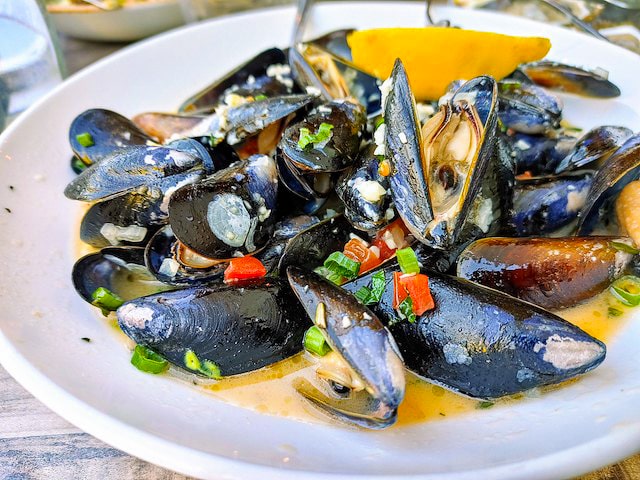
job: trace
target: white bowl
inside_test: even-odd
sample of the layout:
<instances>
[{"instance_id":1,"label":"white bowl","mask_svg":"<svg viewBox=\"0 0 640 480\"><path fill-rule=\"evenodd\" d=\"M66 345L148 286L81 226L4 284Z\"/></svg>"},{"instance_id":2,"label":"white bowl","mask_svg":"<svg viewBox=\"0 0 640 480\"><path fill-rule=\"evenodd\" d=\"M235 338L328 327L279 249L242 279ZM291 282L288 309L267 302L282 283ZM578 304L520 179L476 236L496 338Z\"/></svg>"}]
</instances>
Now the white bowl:
<instances>
[{"instance_id":1,"label":"white bowl","mask_svg":"<svg viewBox=\"0 0 640 480\"><path fill-rule=\"evenodd\" d=\"M363 431L331 425L309 424L231 406L183 382L167 377L144 374L129 365L130 353L118 334L75 294L71 282L80 206L64 197L62 191L70 178L68 128L74 116L91 107L109 108L129 116L144 111L169 110L231 68L265 48L288 43L294 10L274 9L210 21L153 38L98 63L71 78L15 122L0 138L0 327L0 360L6 369L35 396L72 423L121 450L185 474L206 478L312 479L379 476L383 478L554 479L578 475L640 451L640 315L636 315L608 344L608 357L600 367L577 381L537 397L441 420L375 432ZM630 52L571 31L498 14L442 8L434 13L464 27L515 34L548 36L554 45L548 57L609 69L611 80L621 87L623 95L615 100L596 100L565 96L565 117L584 128L602 124L621 124L640 130L640 86L637 81L640 59ZM319 7L313 19L313 33L349 26L422 25L424 11L422 4L391 3L331 3Z\"/></svg>"},{"instance_id":2,"label":"white bowl","mask_svg":"<svg viewBox=\"0 0 640 480\"><path fill-rule=\"evenodd\" d=\"M138 40L179 26L185 23L180 6L179 0L151 0L146 2L125 4L123 8L107 11L88 5L71 5L63 7L49 7L48 10L56 28L60 32L70 36L82 39L96 41L123 42Z\"/></svg>"}]
</instances>

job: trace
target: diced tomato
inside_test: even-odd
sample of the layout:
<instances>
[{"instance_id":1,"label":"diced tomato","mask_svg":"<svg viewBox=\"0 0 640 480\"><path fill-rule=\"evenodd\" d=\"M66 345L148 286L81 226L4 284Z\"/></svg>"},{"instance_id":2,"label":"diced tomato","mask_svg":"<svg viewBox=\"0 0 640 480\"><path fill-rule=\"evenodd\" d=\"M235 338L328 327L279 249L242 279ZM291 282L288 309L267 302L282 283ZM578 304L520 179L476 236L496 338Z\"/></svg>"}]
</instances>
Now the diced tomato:
<instances>
[{"instance_id":1,"label":"diced tomato","mask_svg":"<svg viewBox=\"0 0 640 480\"><path fill-rule=\"evenodd\" d=\"M360 275L365 272L374 268L380 264L381 260L374 250L373 250L362 240L357 238L353 238L345 245L343 253L349 258L361 264L359 272Z\"/></svg>"},{"instance_id":2,"label":"diced tomato","mask_svg":"<svg viewBox=\"0 0 640 480\"><path fill-rule=\"evenodd\" d=\"M262 263L257 259L251 256L244 256L246 257L235 258L230 261L229 265L224 272L224 283L230 283L245 280L255 279L263 277L267 274L266 269Z\"/></svg>"},{"instance_id":3,"label":"diced tomato","mask_svg":"<svg viewBox=\"0 0 640 480\"><path fill-rule=\"evenodd\" d=\"M429 287L429 281L428 276L423 274L407 275L400 272L394 272L394 297L393 308L397 309L400 304L407 296L411 297L413 308L413 312L417 315L421 315L425 312L434 308L435 306Z\"/></svg>"},{"instance_id":4,"label":"diced tomato","mask_svg":"<svg viewBox=\"0 0 640 480\"><path fill-rule=\"evenodd\" d=\"M421 315L425 312L434 308L435 305L429 287L429 279L427 275L422 274L410 275L412 276L403 275L400 279L401 285L405 288L412 300L413 306L413 312L417 315Z\"/></svg>"},{"instance_id":5,"label":"diced tomato","mask_svg":"<svg viewBox=\"0 0 640 480\"><path fill-rule=\"evenodd\" d=\"M408 295L406 288L402 285L401 280L403 273L401 272L394 272L393 279L394 296L393 299L393 308L397 309L401 303L405 300Z\"/></svg>"},{"instance_id":6,"label":"diced tomato","mask_svg":"<svg viewBox=\"0 0 640 480\"><path fill-rule=\"evenodd\" d=\"M406 247L408 244L405 237L409 232L401 219L397 219L388 225L383 229L378 232L372 243L372 245L378 248L380 252L380 256L379 257L381 262L393 256L397 249Z\"/></svg>"}]
</instances>

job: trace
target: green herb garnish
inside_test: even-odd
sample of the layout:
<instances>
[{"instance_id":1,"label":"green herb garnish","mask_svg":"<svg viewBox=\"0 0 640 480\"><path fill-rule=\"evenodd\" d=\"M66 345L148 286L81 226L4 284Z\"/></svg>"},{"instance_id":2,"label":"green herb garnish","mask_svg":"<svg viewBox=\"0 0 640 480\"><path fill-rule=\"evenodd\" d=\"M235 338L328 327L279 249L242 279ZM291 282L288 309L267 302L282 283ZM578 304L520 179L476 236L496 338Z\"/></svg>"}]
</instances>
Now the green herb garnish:
<instances>
[{"instance_id":1,"label":"green herb garnish","mask_svg":"<svg viewBox=\"0 0 640 480\"><path fill-rule=\"evenodd\" d=\"M215 363L209 360L205 360L201 361L193 350L189 349L185 352L184 359L184 364L187 369L198 372L209 378L218 379L222 378L219 366Z\"/></svg>"},{"instance_id":2,"label":"green herb garnish","mask_svg":"<svg viewBox=\"0 0 640 480\"><path fill-rule=\"evenodd\" d=\"M184 359L184 364L187 369L195 371L199 371L201 367L201 363L197 356L195 352L189 349L185 352Z\"/></svg>"},{"instance_id":3,"label":"green herb garnish","mask_svg":"<svg viewBox=\"0 0 640 480\"><path fill-rule=\"evenodd\" d=\"M368 302L371 295L371 291L368 287L364 286L359 289L359 290L355 292L354 296L363 304L366 305Z\"/></svg>"},{"instance_id":4,"label":"green herb garnish","mask_svg":"<svg viewBox=\"0 0 640 480\"><path fill-rule=\"evenodd\" d=\"M88 168L88 165L84 163L81 159L75 156L74 156L71 161L71 167L74 172L74 173L79 174L83 171Z\"/></svg>"},{"instance_id":5,"label":"green herb garnish","mask_svg":"<svg viewBox=\"0 0 640 480\"><path fill-rule=\"evenodd\" d=\"M407 274L420 273L420 266L417 257L415 253L411 247L401 249L397 250L396 254L399 265L403 273Z\"/></svg>"},{"instance_id":6,"label":"green herb garnish","mask_svg":"<svg viewBox=\"0 0 640 480\"><path fill-rule=\"evenodd\" d=\"M315 355L319 356L323 356L330 352L331 348L326 341L321 331L318 327L314 325L307 330L304 335L303 345L306 350Z\"/></svg>"},{"instance_id":7,"label":"green herb garnish","mask_svg":"<svg viewBox=\"0 0 640 480\"><path fill-rule=\"evenodd\" d=\"M360 269L360 263L353 260L348 257L341 252L334 252L324 261L324 267L339 275L348 279L353 279L357 277Z\"/></svg>"},{"instance_id":8,"label":"green herb garnish","mask_svg":"<svg viewBox=\"0 0 640 480\"><path fill-rule=\"evenodd\" d=\"M407 319L411 323L415 323L416 319L416 315L413 311L413 303L411 298L412 297L408 296L399 304L398 309L399 313L402 319Z\"/></svg>"},{"instance_id":9,"label":"green herb garnish","mask_svg":"<svg viewBox=\"0 0 640 480\"><path fill-rule=\"evenodd\" d=\"M365 286L361 287L354 295L359 301L365 305L378 304L381 299L386 287L386 280L384 271L380 270L372 276L372 280L371 287Z\"/></svg>"},{"instance_id":10,"label":"green herb garnish","mask_svg":"<svg viewBox=\"0 0 640 480\"><path fill-rule=\"evenodd\" d=\"M617 298L622 304L629 306L636 306L640 304L640 278L631 275L627 275L618 279L611 285L610 290L613 296Z\"/></svg>"},{"instance_id":11,"label":"green herb garnish","mask_svg":"<svg viewBox=\"0 0 640 480\"><path fill-rule=\"evenodd\" d=\"M623 313L623 311L617 308L613 307L609 307L608 310L608 316L611 317L618 317L622 315Z\"/></svg>"},{"instance_id":12,"label":"green herb garnish","mask_svg":"<svg viewBox=\"0 0 640 480\"><path fill-rule=\"evenodd\" d=\"M383 116L380 116L376 119L375 124L375 129L377 129L381 125L385 123L385 120Z\"/></svg>"},{"instance_id":13,"label":"green herb garnish","mask_svg":"<svg viewBox=\"0 0 640 480\"><path fill-rule=\"evenodd\" d=\"M86 147L90 147L94 145L94 141L92 136L91 134L87 132L82 132L84 133L77 134L75 138L76 138L76 140L81 146Z\"/></svg>"},{"instance_id":14,"label":"green herb garnish","mask_svg":"<svg viewBox=\"0 0 640 480\"><path fill-rule=\"evenodd\" d=\"M222 377L219 366L215 363L208 360L203 361L199 371L201 373L209 378L216 379L221 379Z\"/></svg>"},{"instance_id":15,"label":"green herb garnish","mask_svg":"<svg viewBox=\"0 0 640 480\"><path fill-rule=\"evenodd\" d=\"M148 373L157 374L165 372L169 367L168 361L158 354L151 350L141 345L137 345L134 350L131 360L131 364L135 366L139 370Z\"/></svg>"},{"instance_id":16,"label":"green herb garnish","mask_svg":"<svg viewBox=\"0 0 640 480\"><path fill-rule=\"evenodd\" d=\"M622 242L610 241L609 244L611 247L619 251L620 251L634 255L640 253L640 250L639 250L635 248L634 247Z\"/></svg>"},{"instance_id":17,"label":"green herb garnish","mask_svg":"<svg viewBox=\"0 0 640 480\"><path fill-rule=\"evenodd\" d=\"M480 409L486 409L490 408L494 406L494 403L489 401L480 401L479 403L478 401L477 408Z\"/></svg>"},{"instance_id":18,"label":"green herb garnish","mask_svg":"<svg viewBox=\"0 0 640 480\"><path fill-rule=\"evenodd\" d=\"M331 282L337 285L342 285L346 279L337 273L323 266L315 268L314 272L325 278Z\"/></svg>"},{"instance_id":19,"label":"green herb garnish","mask_svg":"<svg viewBox=\"0 0 640 480\"><path fill-rule=\"evenodd\" d=\"M332 135L332 129L335 127L331 124L322 122L320 125L316 133L312 134L309 129L304 127L300 129L298 144L299 148L303 150L312 144L318 144L324 142L329 139Z\"/></svg>"},{"instance_id":20,"label":"green herb garnish","mask_svg":"<svg viewBox=\"0 0 640 480\"><path fill-rule=\"evenodd\" d=\"M124 302L124 300L116 294L103 287L98 287L92 294L92 304L97 307L101 308L103 315L107 316L110 312L118 309Z\"/></svg>"},{"instance_id":21,"label":"green herb garnish","mask_svg":"<svg viewBox=\"0 0 640 480\"><path fill-rule=\"evenodd\" d=\"M254 97L254 98L255 101L259 101L268 99L267 95L263 94L259 94Z\"/></svg>"}]
</instances>

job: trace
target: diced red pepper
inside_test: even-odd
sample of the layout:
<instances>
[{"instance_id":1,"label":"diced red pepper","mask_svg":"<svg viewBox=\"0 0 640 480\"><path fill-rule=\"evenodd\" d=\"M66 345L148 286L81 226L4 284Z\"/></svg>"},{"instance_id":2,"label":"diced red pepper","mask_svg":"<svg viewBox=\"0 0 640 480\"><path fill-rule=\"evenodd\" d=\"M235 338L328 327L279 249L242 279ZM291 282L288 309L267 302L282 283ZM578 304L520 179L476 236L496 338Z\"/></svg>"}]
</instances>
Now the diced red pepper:
<instances>
[{"instance_id":1,"label":"diced red pepper","mask_svg":"<svg viewBox=\"0 0 640 480\"><path fill-rule=\"evenodd\" d=\"M383 229L378 232L372 243L372 245L377 247L380 251L380 255L379 257L381 262L393 256L398 248L403 248L409 245L405 238L409 232L401 219L397 219L388 225Z\"/></svg>"},{"instance_id":2,"label":"diced red pepper","mask_svg":"<svg viewBox=\"0 0 640 480\"><path fill-rule=\"evenodd\" d=\"M257 258L250 256L244 256L246 257L235 258L230 261L229 265L224 272L224 283L230 283L245 280L257 279L265 276L267 272L265 267Z\"/></svg>"},{"instance_id":3,"label":"diced red pepper","mask_svg":"<svg viewBox=\"0 0 640 480\"><path fill-rule=\"evenodd\" d=\"M421 315L425 312L434 308L435 304L429 288L429 280L427 275L421 274L407 275L400 272L394 272L394 295L393 308L397 309L400 304L407 296L411 297L413 308L413 312L417 315Z\"/></svg>"},{"instance_id":4,"label":"diced red pepper","mask_svg":"<svg viewBox=\"0 0 640 480\"><path fill-rule=\"evenodd\" d=\"M363 240L356 238L352 238L345 246L343 251L344 255L353 260L360 263L359 275L378 266L381 262L379 257Z\"/></svg>"}]
</instances>

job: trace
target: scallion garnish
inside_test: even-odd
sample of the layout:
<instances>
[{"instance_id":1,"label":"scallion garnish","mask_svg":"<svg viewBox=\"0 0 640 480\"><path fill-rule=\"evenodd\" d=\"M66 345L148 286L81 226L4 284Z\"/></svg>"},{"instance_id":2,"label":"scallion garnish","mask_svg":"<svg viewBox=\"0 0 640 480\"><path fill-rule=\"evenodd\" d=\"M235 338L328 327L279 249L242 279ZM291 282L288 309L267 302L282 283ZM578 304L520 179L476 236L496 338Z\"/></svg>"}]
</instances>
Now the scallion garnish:
<instances>
[{"instance_id":1,"label":"scallion garnish","mask_svg":"<svg viewBox=\"0 0 640 480\"><path fill-rule=\"evenodd\" d=\"M124 302L124 300L116 294L107 289L103 287L98 287L92 294L92 304L97 307L101 308L102 312L105 316L109 314L109 312L117 310Z\"/></svg>"},{"instance_id":2,"label":"scallion garnish","mask_svg":"<svg viewBox=\"0 0 640 480\"><path fill-rule=\"evenodd\" d=\"M413 310L413 303L411 297L407 296L398 306L398 310L400 315L403 319L407 319L410 323L414 323L416 320L416 316Z\"/></svg>"},{"instance_id":3,"label":"scallion garnish","mask_svg":"<svg viewBox=\"0 0 640 480\"><path fill-rule=\"evenodd\" d=\"M399 265L403 273L407 274L420 273L420 266L417 257L415 253L411 247L401 249L397 250L396 254Z\"/></svg>"},{"instance_id":4,"label":"scallion garnish","mask_svg":"<svg viewBox=\"0 0 640 480\"><path fill-rule=\"evenodd\" d=\"M622 242L610 241L609 244L610 246L619 251L632 254L633 255L637 255L640 251L632 246Z\"/></svg>"},{"instance_id":5,"label":"scallion garnish","mask_svg":"<svg viewBox=\"0 0 640 480\"><path fill-rule=\"evenodd\" d=\"M134 350L131 360L131 364L135 366L139 370L148 373L157 374L162 373L169 368L169 363L163 357L149 349L141 345L137 345Z\"/></svg>"},{"instance_id":6,"label":"scallion garnish","mask_svg":"<svg viewBox=\"0 0 640 480\"><path fill-rule=\"evenodd\" d=\"M327 354L331 349L331 348L326 341L320 329L316 326L311 326L305 333L303 343L304 349L315 355L319 356L323 356Z\"/></svg>"},{"instance_id":7,"label":"scallion garnish","mask_svg":"<svg viewBox=\"0 0 640 480\"><path fill-rule=\"evenodd\" d=\"M255 96L254 99L256 101L266 100L268 98L267 95L263 94L259 94Z\"/></svg>"},{"instance_id":8,"label":"scallion garnish","mask_svg":"<svg viewBox=\"0 0 640 480\"><path fill-rule=\"evenodd\" d=\"M331 282L337 285L342 285L345 279L339 274L323 266L315 268L314 272L325 278Z\"/></svg>"},{"instance_id":9,"label":"scallion garnish","mask_svg":"<svg viewBox=\"0 0 640 480\"><path fill-rule=\"evenodd\" d=\"M376 119L375 124L375 129L376 129L381 125L385 123L385 120L383 116L380 116Z\"/></svg>"},{"instance_id":10,"label":"scallion garnish","mask_svg":"<svg viewBox=\"0 0 640 480\"><path fill-rule=\"evenodd\" d=\"M334 127L332 124L323 122L320 125L317 132L312 134L308 128L300 128L299 138L298 143L299 148L303 150L312 144L318 144L324 142L330 138L332 134L332 130Z\"/></svg>"},{"instance_id":11,"label":"scallion garnish","mask_svg":"<svg viewBox=\"0 0 640 480\"><path fill-rule=\"evenodd\" d=\"M618 279L611 285L610 290L613 296L617 298L622 304L629 306L636 306L640 304L640 278L631 275L627 275Z\"/></svg>"},{"instance_id":12,"label":"scallion garnish","mask_svg":"<svg viewBox=\"0 0 640 480\"><path fill-rule=\"evenodd\" d=\"M208 377L209 378L217 379L221 379L222 377L219 366L215 363L208 360L204 360L201 365L199 372Z\"/></svg>"},{"instance_id":13,"label":"scallion garnish","mask_svg":"<svg viewBox=\"0 0 640 480\"><path fill-rule=\"evenodd\" d=\"M74 172L74 173L79 174L83 171L88 168L88 164L87 166L79 157L74 156L71 161L71 167Z\"/></svg>"},{"instance_id":14,"label":"scallion garnish","mask_svg":"<svg viewBox=\"0 0 640 480\"><path fill-rule=\"evenodd\" d=\"M201 367L201 363L197 356L195 352L189 349L185 352L184 359L184 363L186 368L190 370L199 371Z\"/></svg>"},{"instance_id":15,"label":"scallion garnish","mask_svg":"<svg viewBox=\"0 0 640 480\"><path fill-rule=\"evenodd\" d=\"M353 279L357 277L360 269L360 263L353 260L348 257L341 252L334 252L324 261L324 267L337 274L348 279Z\"/></svg>"},{"instance_id":16,"label":"scallion garnish","mask_svg":"<svg viewBox=\"0 0 640 480\"><path fill-rule=\"evenodd\" d=\"M92 136L89 132L84 132L76 135L76 140L81 146L85 147L89 147L94 145L94 141Z\"/></svg>"},{"instance_id":17,"label":"scallion garnish","mask_svg":"<svg viewBox=\"0 0 640 480\"><path fill-rule=\"evenodd\" d=\"M477 408L480 409L486 409L490 408L494 406L494 403L489 401L480 401L479 403L478 401Z\"/></svg>"}]
</instances>

